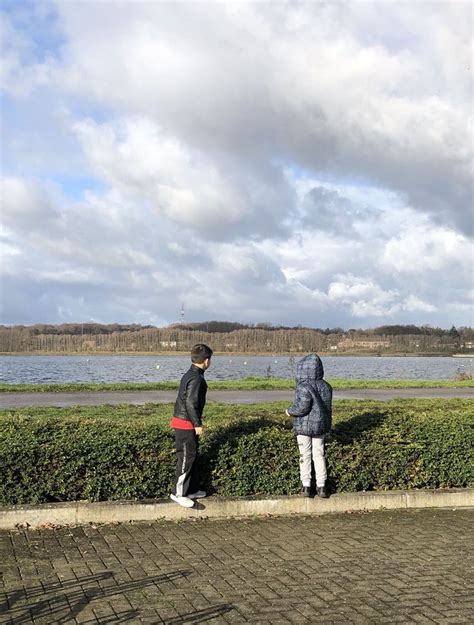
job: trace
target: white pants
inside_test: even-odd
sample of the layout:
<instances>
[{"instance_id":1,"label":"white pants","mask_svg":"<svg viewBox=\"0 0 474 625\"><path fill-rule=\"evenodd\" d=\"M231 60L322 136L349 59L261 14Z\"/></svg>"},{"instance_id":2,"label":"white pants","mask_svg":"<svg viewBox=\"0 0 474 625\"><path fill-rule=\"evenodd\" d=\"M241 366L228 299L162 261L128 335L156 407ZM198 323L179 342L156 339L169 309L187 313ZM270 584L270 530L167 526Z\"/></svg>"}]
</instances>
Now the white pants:
<instances>
[{"instance_id":1,"label":"white pants","mask_svg":"<svg viewBox=\"0 0 474 625\"><path fill-rule=\"evenodd\" d=\"M300 476L303 487L311 487L311 475L312 461L314 462L314 466L316 478L316 487L324 487L327 476L326 463L324 453L324 435L311 437L303 435L297 435L297 440L300 453Z\"/></svg>"}]
</instances>

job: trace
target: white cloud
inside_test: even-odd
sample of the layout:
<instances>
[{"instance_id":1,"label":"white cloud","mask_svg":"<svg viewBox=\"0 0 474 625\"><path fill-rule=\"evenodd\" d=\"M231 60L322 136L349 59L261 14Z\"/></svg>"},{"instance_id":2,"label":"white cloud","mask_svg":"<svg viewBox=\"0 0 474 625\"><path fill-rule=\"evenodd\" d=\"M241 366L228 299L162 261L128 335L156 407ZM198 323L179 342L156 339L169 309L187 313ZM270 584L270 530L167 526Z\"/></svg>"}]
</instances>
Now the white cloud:
<instances>
[{"instance_id":1,"label":"white cloud","mask_svg":"<svg viewBox=\"0 0 474 625\"><path fill-rule=\"evenodd\" d=\"M472 136L469 124L473 92L469 64L472 35L469 5L458 3L418 3L135 3L55 2L50 21L40 20L38 8L24 8L20 19L6 18L3 26L6 146L1 238L8 261L2 269L10 296L4 316L8 321L24 319L25 309L47 320L89 316L105 320L175 320L183 300L190 316L335 326L370 325L382 320L448 325L465 323L472 285ZM33 312L28 301L40 302Z\"/></svg>"},{"instance_id":2,"label":"white cloud","mask_svg":"<svg viewBox=\"0 0 474 625\"><path fill-rule=\"evenodd\" d=\"M29 38L15 27L5 14L0 14L0 83L2 90L13 95L23 97L27 95L36 87L48 81L48 65L31 62L32 50L33 46Z\"/></svg>"},{"instance_id":3,"label":"white cloud","mask_svg":"<svg viewBox=\"0 0 474 625\"><path fill-rule=\"evenodd\" d=\"M395 302L400 294L395 290L385 291L371 279L365 279L348 274L346 275L338 276L337 280L331 283L328 290L328 296L330 300L344 304L350 304L351 310L354 317L364 318L365 317L378 317L392 313Z\"/></svg>"},{"instance_id":4,"label":"white cloud","mask_svg":"<svg viewBox=\"0 0 474 625\"><path fill-rule=\"evenodd\" d=\"M411 227L395 237L389 239L385 246L382 262L388 270L395 273L418 274L425 271L437 272L450 266L455 266L458 271L465 274L472 270L473 250L471 242L464 236L451 230L432 226L428 223L422 224L413 223Z\"/></svg>"},{"instance_id":5,"label":"white cloud","mask_svg":"<svg viewBox=\"0 0 474 625\"><path fill-rule=\"evenodd\" d=\"M48 193L37 181L27 180L19 177L5 176L0 182L1 213L3 225L10 228L31 229L37 227L39 223L49 223L50 221L58 218L58 212L51 197L51 191Z\"/></svg>"},{"instance_id":6,"label":"white cloud","mask_svg":"<svg viewBox=\"0 0 474 625\"><path fill-rule=\"evenodd\" d=\"M2 268L2 275L15 275L16 269L18 262L18 258L22 253L21 249L17 246L11 243L4 241L0 240L0 264Z\"/></svg>"},{"instance_id":7,"label":"white cloud","mask_svg":"<svg viewBox=\"0 0 474 625\"><path fill-rule=\"evenodd\" d=\"M191 228L204 236L228 236L229 228L234 227L262 206L258 204L259 190L257 181L252 180L250 184L239 184L235 175L223 171L203 153L186 147L177 140L168 137L148 117L122 119L114 124L97 124L89 120L76 123L74 128L94 172L114 188L139 202L149 202L159 212L175 222ZM272 198L272 189L264 189L263 202L268 202L265 192Z\"/></svg>"},{"instance_id":8,"label":"white cloud","mask_svg":"<svg viewBox=\"0 0 474 625\"><path fill-rule=\"evenodd\" d=\"M436 307L428 303L424 302L414 295L410 295L405 301L402 306L403 310L411 312L426 312L430 313L436 311Z\"/></svg>"},{"instance_id":9,"label":"white cloud","mask_svg":"<svg viewBox=\"0 0 474 625\"><path fill-rule=\"evenodd\" d=\"M415 207L472 232L469 208L473 136L467 125L472 96L469 71L458 66L468 62L472 35L466 25L470 17L469 7L460 3L456 9L435 8L428 21L423 4L411 7L385 3L382 12L377 5L354 2L342 5L305 4L292 6L215 4L209 5L123 4L111 14L106 5L95 5L94 21L88 6L77 3L58 4L67 38L62 70L56 77L73 91L114 107L118 112L135 111L153 120L187 147L192 146L214 160L230 158L241 169L250 158L253 168L261 169L266 159L277 157L288 159L309 169L343 177L348 171L406 194ZM114 56L107 54L100 25L103 17L111 26L106 49L114 49ZM399 24L398 41L388 25ZM442 72L436 71L442 59Z\"/></svg>"}]
</instances>

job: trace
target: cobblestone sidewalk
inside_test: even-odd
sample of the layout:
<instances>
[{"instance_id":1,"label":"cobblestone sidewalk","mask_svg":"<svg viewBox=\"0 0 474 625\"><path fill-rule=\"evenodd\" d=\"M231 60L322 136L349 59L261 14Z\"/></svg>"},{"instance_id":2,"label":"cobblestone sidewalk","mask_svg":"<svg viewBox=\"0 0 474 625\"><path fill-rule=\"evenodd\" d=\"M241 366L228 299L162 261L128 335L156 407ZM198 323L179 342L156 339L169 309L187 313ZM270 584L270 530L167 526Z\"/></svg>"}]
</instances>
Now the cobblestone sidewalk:
<instances>
[{"instance_id":1,"label":"cobblestone sidewalk","mask_svg":"<svg viewBox=\"0 0 474 625\"><path fill-rule=\"evenodd\" d=\"M0 622L17 625L31 623L50 625L57 623L125 623L174 624L207 622L220 623L339 623L350 624L435 623L450 624L474 622L474 600L472 550L472 510L412 510L311 517L264 518L250 520L161 522L1 532Z\"/></svg>"}]
</instances>

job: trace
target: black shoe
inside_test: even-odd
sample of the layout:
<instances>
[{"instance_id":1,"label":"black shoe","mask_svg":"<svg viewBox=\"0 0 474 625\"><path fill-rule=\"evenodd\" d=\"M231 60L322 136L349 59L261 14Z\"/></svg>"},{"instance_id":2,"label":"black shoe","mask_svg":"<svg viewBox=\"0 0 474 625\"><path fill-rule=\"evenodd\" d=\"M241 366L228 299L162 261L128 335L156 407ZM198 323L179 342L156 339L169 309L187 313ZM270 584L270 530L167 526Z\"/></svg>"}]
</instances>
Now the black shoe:
<instances>
[{"instance_id":1,"label":"black shoe","mask_svg":"<svg viewBox=\"0 0 474 625\"><path fill-rule=\"evenodd\" d=\"M316 492L317 496L318 496L322 498L329 498L329 496L327 492L325 487L317 487Z\"/></svg>"},{"instance_id":2,"label":"black shoe","mask_svg":"<svg viewBox=\"0 0 474 625\"><path fill-rule=\"evenodd\" d=\"M311 488L309 487L303 486L301 492L302 496L305 497L311 497Z\"/></svg>"}]
</instances>

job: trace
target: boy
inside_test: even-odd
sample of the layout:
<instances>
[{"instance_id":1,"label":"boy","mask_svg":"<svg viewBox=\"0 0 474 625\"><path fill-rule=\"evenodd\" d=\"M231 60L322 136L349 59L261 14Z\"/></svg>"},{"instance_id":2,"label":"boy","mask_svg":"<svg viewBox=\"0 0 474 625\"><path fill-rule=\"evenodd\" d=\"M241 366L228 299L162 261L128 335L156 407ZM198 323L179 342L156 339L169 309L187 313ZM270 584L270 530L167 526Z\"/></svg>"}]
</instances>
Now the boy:
<instances>
[{"instance_id":1,"label":"boy","mask_svg":"<svg viewBox=\"0 0 474 625\"><path fill-rule=\"evenodd\" d=\"M328 497L325 486L327 476L326 463L324 453L324 436L331 429L332 419L332 387L323 378L324 372L322 362L317 354L309 354L298 362L296 374L296 380L295 403L286 410L287 415L293 417L293 430L297 436L297 440L300 452L300 474L302 485L302 496L311 497L311 475L312 461L314 464L316 479L316 494L324 499Z\"/></svg>"},{"instance_id":2,"label":"boy","mask_svg":"<svg viewBox=\"0 0 474 625\"><path fill-rule=\"evenodd\" d=\"M172 419L170 425L175 430L175 446L177 455L176 476L170 497L173 501L185 507L193 507L196 499L206 497L206 492L199 489L199 483L197 469L197 463L199 439L203 432L202 421L202 415L206 400L207 384L204 378L204 373L209 367L213 350L205 344L195 344L191 351L192 367L182 376Z\"/></svg>"}]
</instances>

